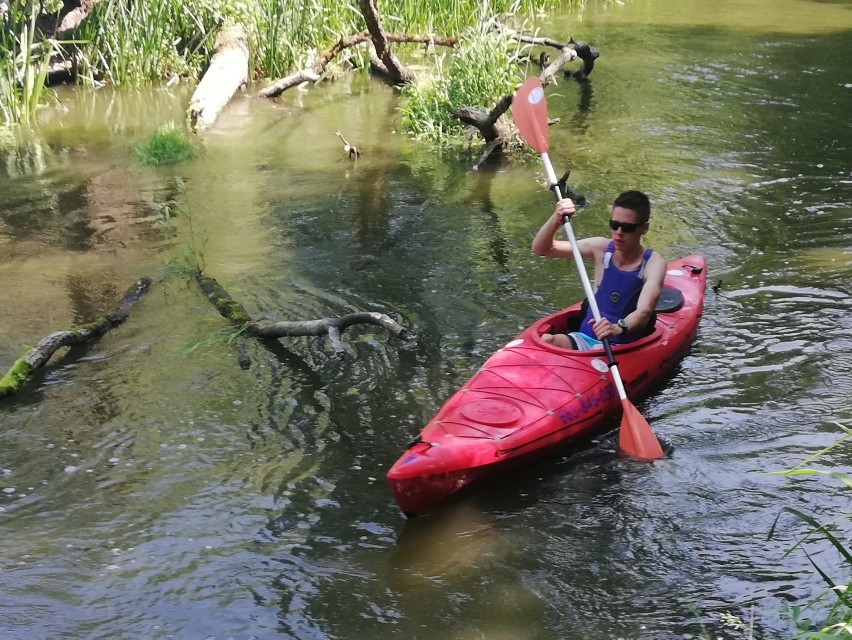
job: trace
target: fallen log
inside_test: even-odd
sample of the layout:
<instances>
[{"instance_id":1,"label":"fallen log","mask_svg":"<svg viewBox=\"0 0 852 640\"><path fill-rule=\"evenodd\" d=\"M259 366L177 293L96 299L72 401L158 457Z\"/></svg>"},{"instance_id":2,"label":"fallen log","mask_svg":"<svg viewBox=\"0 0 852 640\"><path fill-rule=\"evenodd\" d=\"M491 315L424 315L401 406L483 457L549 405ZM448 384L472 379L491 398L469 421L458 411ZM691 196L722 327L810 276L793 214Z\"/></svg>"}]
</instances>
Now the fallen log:
<instances>
[{"instance_id":1,"label":"fallen log","mask_svg":"<svg viewBox=\"0 0 852 640\"><path fill-rule=\"evenodd\" d=\"M18 359L0 379L0 398L16 393L34 371L44 366L59 348L90 342L125 322L129 316L130 307L138 301L148 290L152 282L151 278L141 278L125 293L118 310L101 317L90 323L74 329L52 333L44 338L24 356Z\"/></svg>"},{"instance_id":2,"label":"fallen log","mask_svg":"<svg viewBox=\"0 0 852 640\"><path fill-rule=\"evenodd\" d=\"M198 133L211 126L221 111L237 91L245 87L248 78L249 60L248 40L242 25L227 23L219 33L214 43L214 54L208 67L191 98L188 113L191 128Z\"/></svg>"},{"instance_id":3,"label":"fallen log","mask_svg":"<svg viewBox=\"0 0 852 640\"><path fill-rule=\"evenodd\" d=\"M275 339L285 337L327 336L331 342L335 351L339 353L345 351L340 338L342 331L355 324L370 324L378 326L398 338L405 338L406 329L388 316L377 312L357 312L338 317L330 317L313 320L285 321L266 323L253 319L243 306L231 297L218 281L200 271L196 271L192 274L203 294L219 313L245 334L260 339Z\"/></svg>"}]
</instances>

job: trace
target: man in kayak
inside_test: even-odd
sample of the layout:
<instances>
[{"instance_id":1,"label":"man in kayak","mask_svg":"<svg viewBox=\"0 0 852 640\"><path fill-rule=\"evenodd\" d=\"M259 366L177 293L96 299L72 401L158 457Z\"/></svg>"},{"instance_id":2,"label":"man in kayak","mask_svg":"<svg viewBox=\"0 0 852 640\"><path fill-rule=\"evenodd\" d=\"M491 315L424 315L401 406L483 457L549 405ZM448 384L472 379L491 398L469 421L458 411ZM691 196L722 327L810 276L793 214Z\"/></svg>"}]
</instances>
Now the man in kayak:
<instances>
[{"instance_id":1,"label":"man in kayak","mask_svg":"<svg viewBox=\"0 0 852 640\"><path fill-rule=\"evenodd\" d=\"M631 190L621 193L612 204L610 221L611 238L595 237L578 240L577 245L582 258L594 258L594 275L595 297L602 318L595 322L591 308L587 311L578 331L567 334L546 334L541 337L544 341L563 348L590 349L601 347L601 339L608 338L611 345L632 342L644 336L662 289L666 266L664 259L657 253L642 246L641 238L649 229L650 205L648 197L640 191ZM533 239L532 252L537 255L567 259L575 259L570 242L555 239L556 232L563 226L563 216L572 217L576 211L574 203L568 198L559 201L552 216L546 221Z\"/></svg>"}]
</instances>

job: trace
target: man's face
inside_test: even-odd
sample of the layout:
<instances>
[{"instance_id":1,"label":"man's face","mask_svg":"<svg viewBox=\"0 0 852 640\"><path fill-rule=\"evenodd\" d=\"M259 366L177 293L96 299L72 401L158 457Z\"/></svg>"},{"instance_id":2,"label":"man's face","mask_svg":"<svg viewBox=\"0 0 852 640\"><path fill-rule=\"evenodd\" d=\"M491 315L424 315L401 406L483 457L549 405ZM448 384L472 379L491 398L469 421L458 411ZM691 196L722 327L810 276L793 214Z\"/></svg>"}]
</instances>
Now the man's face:
<instances>
[{"instance_id":1,"label":"man's face","mask_svg":"<svg viewBox=\"0 0 852 640\"><path fill-rule=\"evenodd\" d=\"M615 244L616 249L623 251L634 247L640 243L641 238L647 231L649 223L637 224L637 214L632 210L616 206L612 208L611 217L609 224L611 229L611 236Z\"/></svg>"}]
</instances>

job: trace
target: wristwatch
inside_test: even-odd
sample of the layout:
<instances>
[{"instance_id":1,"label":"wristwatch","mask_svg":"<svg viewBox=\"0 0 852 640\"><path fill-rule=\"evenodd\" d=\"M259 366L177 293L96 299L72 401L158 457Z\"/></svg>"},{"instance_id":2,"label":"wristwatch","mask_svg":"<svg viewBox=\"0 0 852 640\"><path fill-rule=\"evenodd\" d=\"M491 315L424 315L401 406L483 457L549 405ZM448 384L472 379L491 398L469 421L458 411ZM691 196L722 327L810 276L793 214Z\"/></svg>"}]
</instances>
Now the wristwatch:
<instances>
[{"instance_id":1,"label":"wristwatch","mask_svg":"<svg viewBox=\"0 0 852 640\"><path fill-rule=\"evenodd\" d=\"M627 333L628 329L628 326L625 320L622 318L617 321L617 325L621 328L623 334Z\"/></svg>"}]
</instances>

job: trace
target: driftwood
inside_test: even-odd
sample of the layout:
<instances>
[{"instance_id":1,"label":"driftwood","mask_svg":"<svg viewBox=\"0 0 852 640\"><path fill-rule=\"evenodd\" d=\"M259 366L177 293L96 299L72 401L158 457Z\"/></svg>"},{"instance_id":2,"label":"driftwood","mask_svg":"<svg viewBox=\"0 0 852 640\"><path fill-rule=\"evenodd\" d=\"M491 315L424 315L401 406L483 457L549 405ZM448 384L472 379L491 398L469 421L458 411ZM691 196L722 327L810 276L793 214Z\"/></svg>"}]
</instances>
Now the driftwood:
<instances>
[{"instance_id":1,"label":"driftwood","mask_svg":"<svg viewBox=\"0 0 852 640\"><path fill-rule=\"evenodd\" d=\"M210 65L198 85L191 99L188 113L191 127L195 132L200 132L212 125L220 112L238 90L245 87L248 77L249 54L247 37L241 25L228 24L218 34L214 44L214 53Z\"/></svg>"},{"instance_id":2,"label":"driftwood","mask_svg":"<svg viewBox=\"0 0 852 640\"><path fill-rule=\"evenodd\" d=\"M343 136L341 132L338 129L334 134L339 137L343 143L343 148L345 153L347 153L350 159L357 159L361 154L359 149L353 145L350 144Z\"/></svg>"},{"instance_id":3,"label":"driftwood","mask_svg":"<svg viewBox=\"0 0 852 640\"><path fill-rule=\"evenodd\" d=\"M555 82L555 75L565 64L579 58L583 61L583 68L569 75L579 80L586 79L594 67L594 61L600 56L598 50L583 42L578 42L571 39L566 43L551 38L530 36L508 29L503 29L516 41L528 44L551 47L560 50L560 55L548 64L547 54L543 54L537 61L544 69L540 77L545 84ZM315 58L307 68L295 72L283 78L276 80L258 92L258 96L268 98L277 97L290 88L307 83L318 82L334 58L346 49L372 41L375 49L375 40L371 31L366 30L355 34L343 36L327 50ZM423 44L429 46L441 46L452 48L458 45L460 38L453 36L443 36L432 34L421 34L386 32L380 32L383 37L380 41L386 45L392 43ZM372 55L372 63L375 70L393 79L386 66L377 55ZM398 83L404 83L410 81L410 73L405 80Z\"/></svg>"},{"instance_id":4,"label":"driftwood","mask_svg":"<svg viewBox=\"0 0 852 640\"><path fill-rule=\"evenodd\" d=\"M407 330L388 316L377 312L365 312L351 313L340 317L311 320L288 321L265 323L254 320L243 306L231 297L223 287L213 278L197 270L193 275L206 298L219 312L224 317L247 335L262 339L272 339L284 337L317 336L327 336L331 341L335 351L339 353L345 351L339 336L345 329L355 324L372 324L381 327L398 338L404 338Z\"/></svg>"},{"instance_id":5,"label":"driftwood","mask_svg":"<svg viewBox=\"0 0 852 640\"><path fill-rule=\"evenodd\" d=\"M58 349L92 341L126 321L129 316L130 307L138 301L148 290L152 282L150 278L141 278L125 293L118 310L99 318L93 322L75 329L55 332L44 338L24 356L18 359L0 379L0 397L8 396L18 391L22 384L31 376L34 371L44 366Z\"/></svg>"},{"instance_id":6,"label":"driftwood","mask_svg":"<svg viewBox=\"0 0 852 640\"><path fill-rule=\"evenodd\" d=\"M581 69L572 73L565 70L565 75L569 75L577 80L586 80L593 70L595 61L600 55L597 49L584 42L576 41L572 38L566 44L551 38L530 36L510 31L513 38L522 43L551 47L560 50L560 55L551 63L547 65L547 55L543 54L540 58L539 63L544 68L540 77L543 84L555 83L555 75L566 63L578 58L584 62Z\"/></svg>"},{"instance_id":7,"label":"driftwood","mask_svg":"<svg viewBox=\"0 0 852 640\"><path fill-rule=\"evenodd\" d=\"M467 124L476 128L484 138L486 144L478 159L472 167L474 171L478 170L491 154L518 141L517 131L513 122L501 117L511 105L514 95L505 96L489 111L474 107L466 107L453 111L452 115ZM555 76L567 63L579 58L584 62L582 69L570 75L579 81L584 81L593 68L594 62L599 56L599 52L584 42L577 42L572 39L566 44L550 38L538 38L507 30L510 35L519 42L548 46L560 49L560 55L549 64L547 54L542 52L538 61L543 68L540 78L543 83L556 83Z\"/></svg>"}]
</instances>

